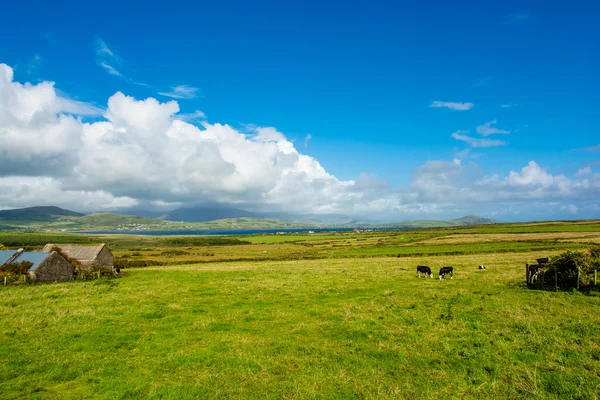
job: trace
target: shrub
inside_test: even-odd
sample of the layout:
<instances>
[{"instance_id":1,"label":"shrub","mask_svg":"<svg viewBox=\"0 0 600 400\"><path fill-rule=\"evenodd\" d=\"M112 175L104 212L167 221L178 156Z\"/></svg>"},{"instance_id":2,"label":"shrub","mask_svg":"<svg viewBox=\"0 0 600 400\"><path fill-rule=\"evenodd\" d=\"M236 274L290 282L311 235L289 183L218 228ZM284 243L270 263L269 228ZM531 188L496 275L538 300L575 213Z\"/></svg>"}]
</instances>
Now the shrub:
<instances>
[{"instance_id":1,"label":"shrub","mask_svg":"<svg viewBox=\"0 0 600 400\"><path fill-rule=\"evenodd\" d=\"M171 250L160 253L160 255L168 257L178 256L190 254L188 252L180 250Z\"/></svg>"},{"instance_id":2,"label":"shrub","mask_svg":"<svg viewBox=\"0 0 600 400\"><path fill-rule=\"evenodd\" d=\"M74 269L76 269L80 267L81 263L76 259L71 257L57 246L53 246L50 250L50 252L56 252L59 254L72 265Z\"/></svg>"},{"instance_id":3,"label":"shrub","mask_svg":"<svg viewBox=\"0 0 600 400\"><path fill-rule=\"evenodd\" d=\"M21 284L26 282L22 277L27 276L29 268L34 264L28 261L27 261L23 261L0 266L0 278L5 279L8 284Z\"/></svg>"},{"instance_id":4,"label":"shrub","mask_svg":"<svg viewBox=\"0 0 600 400\"><path fill-rule=\"evenodd\" d=\"M89 280L98 279L100 275L100 277L104 277L111 278L115 276L113 269L104 267L94 262L88 269L82 269L80 265L75 268L75 278L78 280Z\"/></svg>"},{"instance_id":5,"label":"shrub","mask_svg":"<svg viewBox=\"0 0 600 400\"><path fill-rule=\"evenodd\" d=\"M557 256L551 258L549 262L540 269L539 278L544 285L553 287L556 279L556 286L562 289L591 286L593 283L595 269L600 269L600 248L594 248L587 252L567 251Z\"/></svg>"},{"instance_id":6,"label":"shrub","mask_svg":"<svg viewBox=\"0 0 600 400\"><path fill-rule=\"evenodd\" d=\"M26 275L30 267L33 266L33 263L26 261L19 262L15 262L10 264L0 266L0 273L10 274L15 275Z\"/></svg>"}]
</instances>

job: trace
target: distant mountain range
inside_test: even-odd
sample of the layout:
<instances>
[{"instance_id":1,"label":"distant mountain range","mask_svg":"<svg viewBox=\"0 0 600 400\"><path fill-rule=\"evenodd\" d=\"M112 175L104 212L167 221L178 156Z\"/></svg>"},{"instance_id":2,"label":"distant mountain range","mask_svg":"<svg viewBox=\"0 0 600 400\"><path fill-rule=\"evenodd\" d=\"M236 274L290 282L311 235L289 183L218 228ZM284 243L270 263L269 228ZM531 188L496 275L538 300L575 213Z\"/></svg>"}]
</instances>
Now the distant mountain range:
<instances>
[{"instance_id":1,"label":"distant mountain range","mask_svg":"<svg viewBox=\"0 0 600 400\"><path fill-rule=\"evenodd\" d=\"M345 227L409 229L414 228L462 226L497 223L499 221L473 216L468 216L451 220L424 220L387 223L381 223L365 221L355 221L350 217L339 214L318 214L262 213L252 212L236 208L219 206L182 208L167 212L158 212L139 210L131 210L126 213L97 213L88 215L52 206L44 206L0 211L0 228L5 229L34 229L72 231L117 230L128 231L161 230L270 229L289 229L319 227Z\"/></svg>"}]
</instances>

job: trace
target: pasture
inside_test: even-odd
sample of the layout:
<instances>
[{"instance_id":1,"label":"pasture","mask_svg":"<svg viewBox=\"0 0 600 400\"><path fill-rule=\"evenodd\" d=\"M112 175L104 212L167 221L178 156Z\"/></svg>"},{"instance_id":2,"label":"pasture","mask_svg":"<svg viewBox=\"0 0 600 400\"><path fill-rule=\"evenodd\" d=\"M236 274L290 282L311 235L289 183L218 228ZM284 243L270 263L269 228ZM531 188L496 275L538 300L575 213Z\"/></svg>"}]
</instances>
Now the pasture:
<instances>
[{"instance_id":1,"label":"pasture","mask_svg":"<svg viewBox=\"0 0 600 400\"><path fill-rule=\"evenodd\" d=\"M160 238L112 238L117 257L148 257L171 249L173 256L160 256L172 264L129 269L121 279L0 287L0 399L35 398L40 399L121 398L180 399L191 398L326 399L383 398L492 398L595 399L600 395L600 293L543 292L525 289L523 263L559 253L564 248L590 248L589 238L599 231L562 230L553 236L542 226L541 236L526 236L523 241L494 236L487 243L471 230L388 232L359 235L345 234L275 243L251 238L254 243L218 246L160 244ZM416 278L416 265L431 265L435 277L441 265L455 266L454 280ZM427 242L437 237L450 239L438 244ZM465 240L455 244L455 236L465 233ZM528 243L542 243L538 248L527 248ZM487 270L477 270L478 264L486 264ZM213 251L215 256L195 255Z\"/></svg>"}]
</instances>

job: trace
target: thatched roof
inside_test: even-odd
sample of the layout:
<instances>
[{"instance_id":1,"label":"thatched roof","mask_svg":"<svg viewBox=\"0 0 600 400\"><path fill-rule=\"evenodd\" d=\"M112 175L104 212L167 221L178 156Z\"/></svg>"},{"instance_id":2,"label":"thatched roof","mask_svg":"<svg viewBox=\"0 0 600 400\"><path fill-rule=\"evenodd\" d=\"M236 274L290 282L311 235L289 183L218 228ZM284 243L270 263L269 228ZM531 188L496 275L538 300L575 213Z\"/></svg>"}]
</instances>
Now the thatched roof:
<instances>
[{"instance_id":1,"label":"thatched roof","mask_svg":"<svg viewBox=\"0 0 600 400\"><path fill-rule=\"evenodd\" d=\"M58 244L48 244L41 250L48 253L53 247L57 247L64 253L68 256L77 260L84 261L90 261L95 260L99 253L105 246L105 244L93 245L80 245Z\"/></svg>"}]
</instances>

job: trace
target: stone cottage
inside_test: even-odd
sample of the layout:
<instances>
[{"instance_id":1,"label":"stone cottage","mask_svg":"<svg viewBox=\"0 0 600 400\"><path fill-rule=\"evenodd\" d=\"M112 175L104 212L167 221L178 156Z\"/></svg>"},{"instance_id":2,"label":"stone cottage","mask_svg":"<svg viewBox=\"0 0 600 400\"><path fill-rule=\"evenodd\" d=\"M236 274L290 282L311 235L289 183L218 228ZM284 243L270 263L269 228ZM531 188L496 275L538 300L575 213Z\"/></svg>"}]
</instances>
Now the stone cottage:
<instances>
[{"instance_id":1,"label":"stone cottage","mask_svg":"<svg viewBox=\"0 0 600 400\"><path fill-rule=\"evenodd\" d=\"M114 259L112 253L105 244L91 245L56 244L47 244L42 251L49 252L56 248L60 250L64 254L69 257L78 261L81 265L81 269L89 269L93 264L97 264L107 269L114 269Z\"/></svg>"},{"instance_id":2,"label":"stone cottage","mask_svg":"<svg viewBox=\"0 0 600 400\"><path fill-rule=\"evenodd\" d=\"M72 265L56 251L50 252L26 252L21 249L17 250L4 250L0 251L0 267L7 264L18 263L25 261L29 262L33 265L28 269L28 278L34 281L65 281L72 280L74 269Z\"/></svg>"}]
</instances>

